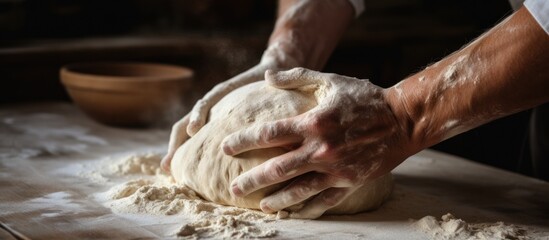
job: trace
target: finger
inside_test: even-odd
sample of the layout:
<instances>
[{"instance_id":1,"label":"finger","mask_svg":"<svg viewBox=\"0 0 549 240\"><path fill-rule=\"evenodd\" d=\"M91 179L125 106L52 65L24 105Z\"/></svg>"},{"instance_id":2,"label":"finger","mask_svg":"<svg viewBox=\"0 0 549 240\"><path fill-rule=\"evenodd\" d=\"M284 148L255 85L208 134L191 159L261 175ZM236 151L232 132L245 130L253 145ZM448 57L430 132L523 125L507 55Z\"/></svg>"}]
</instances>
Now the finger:
<instances>
[{"instance_id":1,"label":"finger","mask_svg":"<svg viewBox=\"0 0 549 240\"><path fill-rule=\"evenodd\" d=\"M231 184L231 191L235 196L240 197L245 196L255 191L268 186L285 181L294 177L310 171L310 168L307 166L310 153L305 152L302 147L293 151L281 155L271 159L261 164L242 174L233 180Z\"/></svg>"},{"instance_id":2,"label":"finger","mask_svg":"<svg viewBox=\"0 0 549 240\"><path fill-rule=\"evenodd\" d=\"M309 85L321 85L326 84L326 80L329 76L329 74L315 71L303 68L295 68L285 71L280 71L276 72L268 69L265 73L265 79L267 83L274 87L284 89L293 89L303 87Z\"/></svg>"},{"instance_id":3,"label":"finger","mask_svg":"<svg viewBox=\"0 0 549 240\"><path fill-rule=\"evenodd\" d=\"M190 120L187 129L187 133L191 136L193 136L205 125L210 109L226 95L232 91L240 87L255 81L261 80L262 75L265 70L263 66L256 66L243 73L236 76L224 82L217 85L211 90L201 99L195 104L191 112L190 116Z\"/></svg>"},{"instance_id":4,"label":"finger","mask_svg":"<svg viewBox=\"0 0 549 240\"><path fill-rule=\"evenodd\" d=\"M301 141L303 139L297 133L294 126L293 121L287 119L255 125L232 134L226 137L223 141L222 148L226 155L235 155L254 149L268 148L287 145Z\"/></svg>"},{"instance_id":5,"label":"finger","mask_svg":"<svg viewBox=\"0 0 549 240\"><path fill-rule=\"evenodd\" d=\"M188 114L179 121L173 125L169 141L167 154L164 156L161 162L161 167L164 171L169 172L172 159L176 151L189 137L185 130L187 127L189 120L189 116Z\"/></svg>"},{"instance_id":6,"label":"finger","mask_svg":"<svg viewBox=\"0 0 549 240\"><path fill-rule=\"evenodd\" d=\"M209 110L212 106L211 100L207 99L200 99L194 106L190 113L190 120L188 125L186 129L186 131L189 136L193 136L205 125L207 116Z\"/></svg>"},{"instance_id":7,"label":"finger","mask_svg":"<svg viewBox=\"0 0 549 240\"><path fill-rule=\"evenodd\" d=\"M187 132L189 136L194 136L205 124L210 110L216 103L220 101L222 97L226 95L231 91L237 87L226 82L217 85L211 90L201 99L194 105L190 113L189 123L187 127Z\"/></svg>"},{"instance_id":8,"label":"finger","mask_svg":"<svg viewBox=\"0 0 549 240\"><path fill-rule=\"evenodd\" d=\"M226 95L231 91L241 86L233 82L225 82L217 85L193 106L193 108L190 113L189 123L187 127L187 132L189 136L193 136L205 125L210 109Z\"/></svg>"},{"instance_id":9,"label":"finger","mask_svg":"<svg viewBox=\"0 0 549 240\"><path fill-rule=\"evenodd\" d=\"M320 217L323 213L332 208L340 204L348 196L354 191L350 188L329 188L319 194L310 201L306 203L303 208L296 212L290 213L290 218L310 219L314 219Z\"/></svg>"},{"instance_id":10,"label":"finger","mask_svg":"<svg viewBox=\"0 0 549 240\"><path fill-rule=\"evenodd\" d=\"M309 173L299 177L288 186L265 198L260 203L261 210L268 213L272 213L292 206L298 204L323 191L331 187L333 181L331 177L328 175L314 172L316 173Z\"/></svg>"}]
</instances>

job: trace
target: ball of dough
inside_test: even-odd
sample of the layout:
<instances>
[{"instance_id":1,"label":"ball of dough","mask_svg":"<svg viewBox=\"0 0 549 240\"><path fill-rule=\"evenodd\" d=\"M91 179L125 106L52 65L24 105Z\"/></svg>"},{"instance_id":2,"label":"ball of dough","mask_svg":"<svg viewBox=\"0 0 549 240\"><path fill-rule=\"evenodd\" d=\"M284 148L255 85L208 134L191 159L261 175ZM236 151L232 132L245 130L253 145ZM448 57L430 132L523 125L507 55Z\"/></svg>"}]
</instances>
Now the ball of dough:
<instances>
[{"instance_id":1,"label":"ball of dough","mask_svg":"<svg viewBox=\"0 0 549 240\"><path fill-rule=\"evenodd\" d=\"M229 193L230 183L234 178L273 157L283 154L286 150L279 148L260 149L247 152L234 156L225 155L220 147L224 138L230 134L255 124L296 116L318 105L313 91L309 92L276 89L261 81L244 86L232 92L225 97L211 109L207 124L176 151L171 164L172 174L178 183L186 185L198 193L202 198L216 203L254 209L259 209L260 200L266 196L282 187L283 183L264 188L242 198L235 198ZM326 212L330 214L350 214L373 209L379 207L390 194L393 186L392 176L388 174L370 182L357 190L344 201Z\"/></svg>"}]
</instances>

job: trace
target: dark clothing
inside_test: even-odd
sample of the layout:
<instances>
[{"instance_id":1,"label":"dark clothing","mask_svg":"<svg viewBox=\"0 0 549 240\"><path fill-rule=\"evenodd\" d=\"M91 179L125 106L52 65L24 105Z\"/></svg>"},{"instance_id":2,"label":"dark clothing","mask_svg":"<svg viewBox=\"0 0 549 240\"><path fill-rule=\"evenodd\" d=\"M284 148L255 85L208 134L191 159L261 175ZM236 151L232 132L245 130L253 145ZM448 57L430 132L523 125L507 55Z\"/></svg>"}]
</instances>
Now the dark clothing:
<instances>
[{"instance_id":1,"label":"dark clothing","mask_svg":"<svg viewBox=\"0 0 549 240\"><path fill-rule=\"evenodd\" d=\"M536 107L532 112L532 115L530 120L529 137L529 150L532 163L532 172L533 176L549 181L549 103Z\"/></svg>"}]
</instances>

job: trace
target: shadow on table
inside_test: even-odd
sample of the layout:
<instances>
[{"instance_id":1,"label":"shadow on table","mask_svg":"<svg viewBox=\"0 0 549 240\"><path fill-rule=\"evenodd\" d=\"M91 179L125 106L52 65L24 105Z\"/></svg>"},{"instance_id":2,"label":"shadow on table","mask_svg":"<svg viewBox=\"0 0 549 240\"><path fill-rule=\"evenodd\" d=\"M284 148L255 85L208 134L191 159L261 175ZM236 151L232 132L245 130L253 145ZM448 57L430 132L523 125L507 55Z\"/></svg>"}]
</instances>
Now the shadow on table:
<instances>
[{"instance_id":1,"label":"shadow on table","mask_svg":"<svg viewBox=\"0 0 549 240\"><path fill-rule=\"evenodd\" d=\"M399 174L395 174L395 188L391 197L383 206L376 210L355 215L337 216L325 216L318 220L339 221L360 221L371 222L388 221L386 222L416 220L428 215L434 216L438 218L447 213L451 213L455 216L469 222L492 222L503 221L508 223L528 225L549 226L549 189L532 186L525 186L501 185L482 183L472 183L471 180L465 181L453 181L426 176L414 176Z\"/></svg>"}]
</instances>

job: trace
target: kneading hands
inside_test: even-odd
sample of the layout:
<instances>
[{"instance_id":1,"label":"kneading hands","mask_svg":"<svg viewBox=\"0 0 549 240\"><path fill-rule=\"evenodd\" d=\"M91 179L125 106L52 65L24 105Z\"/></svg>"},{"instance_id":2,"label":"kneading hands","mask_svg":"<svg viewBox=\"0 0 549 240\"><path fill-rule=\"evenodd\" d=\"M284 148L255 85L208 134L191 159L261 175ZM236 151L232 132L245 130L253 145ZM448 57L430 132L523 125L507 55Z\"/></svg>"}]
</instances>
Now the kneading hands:
<instances>
[{"instance_id":1,"label":"kneading hands","mask_svg":"<svg viewBox=\"0 0 549 240\"><path fill-rule=\"evenodd\" d=\"M298 218L315 218L342 201L364 183L389 172L412 154L446 139L490 121L549 101L549 67L549 36L537 23L525 8L517 12L469 45L444 59L405 79L391 88L384 89L364 80L300 68L296 68L286 71L267 71L264 78L272 87L314 93L318 103L315 108L295 117L254 126L232 134L224 140L223 148L224 154L234 155L254 149L281 147L288 149L287 153L271 159L234 179L231 185L231 192L239 198L264 187L292 179L288 185L261 200L261 209L266 212L274 212L307 200L307 204L292 216ZM230 80L206 95L185 118L175 125L170 139L169 152L164 162L169 162L173 153L189 136L180 132L184 127L191 136L204 124L210 107L214 104L228 91L261 78L262 73L273 66L261 65ZM306 53L294 62L307 67ZM290 68L294 64L283 65Z\"/></svg>"},{"instance_id":2,"label":"kneading hands","mask_svg":"<svg viewBox=\"0 0 549 240\"><path fill-rule=\"evenodd\" d=\"M263 55L259 64L244 72L232 78L217 85L195 104L192 111L174 125L171 132L167 155L162 159L161 167L168 172L171 160L176 151L187 139L195 134L206 122L210 109L226 95L237 88L256 81L262 80L266 69L277 70L282 70L300 66L312 69L322 69L341 36L353 18L353 9L348 0L310 1L281 0L279 5L277 22L269 40L269 46ZM319 37L318 33L322 33L322 37Z\"/></svg>"},{"instance_id":3,"label":"kneading hands","mask_svg":"<svg viewBox=\"0 0 549 240\"><path fill-rule=\"evenodd\" d=\"M276 88L308 92L315 95L318 105L304 114L291 118L258 125L230 135L224 139L223 149L226 154L234 155L250 150L263 148L280 147L294 149L287 153L271 159L236 178L231 185L232 192L237 196L241 197L267 186L295 178L289 185L265 198L260 203L261 209L266 212L275 212L300 203L313 197L300 211L293 213L292 217L315 218L330 208L341 202L369 179L378 177L388 172L401 162L413 150L404 148L408 138L405 127L394 114L390 105L386 98L386 91L365 80L318 72L301 68L295 68L288 71L275 72L267 71L265 77L267 83Z\"/></svg>"},{"instance_id":4,"label":"kneading hands","mask_svg":"<svg viewBox=\"0 0 549 240\"><path fill-rule=\"evenodd\" d=\"M306 206L291 217L315 218L331 207L336 205L357 188L369 180L386 174L412 154L446 139L497 118L511 114L549 101L549 67L549 36L535 21L524 7L509 18L466 47L404 80L391 88L383 89L367 81L333 74L321 73L300 68L279 72L266 71L265 78L269 84L278 88L314 92L317 98L318 106L301 115L257 126L234 133L224 140L223 150L226 154L235 155L249 150L272 147L285 147L291 150L287 153L269 160L236 178L232 183L231 190L235 196L241 197L266 186L293 179L286 187L261 200L261 209L266 212L275 212L308 199Z\"/></svg>"}]
</instances>

